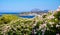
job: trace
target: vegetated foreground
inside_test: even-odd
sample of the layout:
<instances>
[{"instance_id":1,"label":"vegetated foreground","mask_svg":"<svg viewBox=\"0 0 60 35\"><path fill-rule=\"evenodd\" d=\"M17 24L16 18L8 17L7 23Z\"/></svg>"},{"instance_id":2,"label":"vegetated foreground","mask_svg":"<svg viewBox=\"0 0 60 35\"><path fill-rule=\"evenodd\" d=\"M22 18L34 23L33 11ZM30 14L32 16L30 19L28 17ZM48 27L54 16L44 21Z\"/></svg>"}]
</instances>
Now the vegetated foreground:
<instances>
[{"instance_id":1,"label":"vegetated foreground","mask_svg":"<svg viewBox=\"0 0 60 35\"><path fill-rule=\"evenodd\" d=\"M28 19L30 18L21 18L15 15L6 15L8 14L0 16L0 35L56 35L57 33L60 34L60 11L57 11L52 13L50 12L42 16L36 16L33 18Z\"/></svg>"}]
</instances>

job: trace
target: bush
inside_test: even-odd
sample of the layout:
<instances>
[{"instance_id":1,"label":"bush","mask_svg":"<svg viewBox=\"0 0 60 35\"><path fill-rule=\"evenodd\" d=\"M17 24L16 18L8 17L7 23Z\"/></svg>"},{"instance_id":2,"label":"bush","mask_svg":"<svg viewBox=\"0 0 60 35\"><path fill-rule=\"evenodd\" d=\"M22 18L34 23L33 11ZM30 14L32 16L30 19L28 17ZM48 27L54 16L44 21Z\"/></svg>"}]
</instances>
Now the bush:
<instances>
[{"instance_id":1,"label":"bush","mask_svg":"<svg viewBox=\"0 0 60 35\"><path fill-rule=\"evenodd\" d=\"M39 16L34 16L36 17L31 19L25 18L21 18L15 15L4 15L0 16L0 35L42 35L44 32L44 35L56 35L56 33L60 33L60 10L59 12L52 14L54 13L46 13L48 14L41 16L43 17Z\"/></svg>"}]
</instances>

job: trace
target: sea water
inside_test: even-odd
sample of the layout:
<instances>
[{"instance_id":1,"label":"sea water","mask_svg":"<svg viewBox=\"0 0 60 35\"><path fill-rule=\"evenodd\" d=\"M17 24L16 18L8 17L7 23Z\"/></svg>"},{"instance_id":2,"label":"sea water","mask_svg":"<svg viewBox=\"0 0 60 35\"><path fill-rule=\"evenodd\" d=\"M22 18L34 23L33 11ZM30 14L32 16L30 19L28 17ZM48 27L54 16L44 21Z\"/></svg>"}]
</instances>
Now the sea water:
<instances>
[{"instance_id":1,"label":"sea water","mask_svg":"<svg viewBox=\"0 0 60 35\"><path fill-rule=\"evenodd\" d=\"M36 16L32 15L31 15L19 16L19 14L14 13L10 13L13 15L14 14L20 17L25 18L32 18ZM3 14L0 14L1 17Z\"/></svg>"},{"instance_id":2,"label":"sea water","mask_svg":"<svg viewBox=\"0 0 60 35\"><path fill-rule=\"evenodd\" d=\"M21 16L19 17L26 18L32 18L36 16L31 15L33 16L27 15L25 16Z\"/></svg>"}]
</instances>

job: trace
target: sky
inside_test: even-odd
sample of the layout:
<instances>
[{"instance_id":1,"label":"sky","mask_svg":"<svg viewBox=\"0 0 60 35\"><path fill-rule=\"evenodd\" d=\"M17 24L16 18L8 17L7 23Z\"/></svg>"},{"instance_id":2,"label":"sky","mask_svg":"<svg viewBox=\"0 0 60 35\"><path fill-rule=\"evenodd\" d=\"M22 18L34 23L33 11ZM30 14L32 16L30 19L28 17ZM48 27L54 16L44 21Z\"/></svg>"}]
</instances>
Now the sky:
<instances>
[{"instance_id":1,"label":"sky","mask_svg":"<svg viewBox=\"0 0 60 35\"><path fill-rule=\"evenodd\" d=\"M60 6L60 0L0 0L0 12L19 12L28 11L32 11L30 10L34 9L47 10L55 10L59 7L57 6Z\"/></svg>"}]
</instances>

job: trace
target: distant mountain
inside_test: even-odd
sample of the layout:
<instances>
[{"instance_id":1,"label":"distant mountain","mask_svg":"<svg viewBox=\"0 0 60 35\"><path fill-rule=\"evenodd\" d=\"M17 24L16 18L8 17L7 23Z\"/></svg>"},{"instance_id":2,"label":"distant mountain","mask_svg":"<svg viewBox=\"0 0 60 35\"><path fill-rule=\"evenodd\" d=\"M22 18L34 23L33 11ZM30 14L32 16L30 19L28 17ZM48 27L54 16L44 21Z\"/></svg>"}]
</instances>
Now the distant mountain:
<instances>
[{"instance_id":1,"label":"distant mountain","mask_svg":"<svg viewBox=\"0 0 60 35\"><path fill-rule=\"evenodd\" d=\"M36 9L32 9L31 12L48 12L50 10L44 10Z\"/></svg>"},{"instance_id":2,"label":"distant mountain","mask_svg":"<svg viewBox=\"0 0 60 35\"><path fill-rule=\"evenodd\" d=\"M37 8L33 9L32 8L31 12L47 12L49 10L45 10L35 9Z\"/></svg>"},{"instance_id":3,"label":"distant mountain","mask_svg":"<svg viewBox=\"0 0 60 35\"><path fill-rule=\"evenodd\" d=\"M48 12L50 10L45 10L42 12Z\"/></svg>"}]
</instances>

